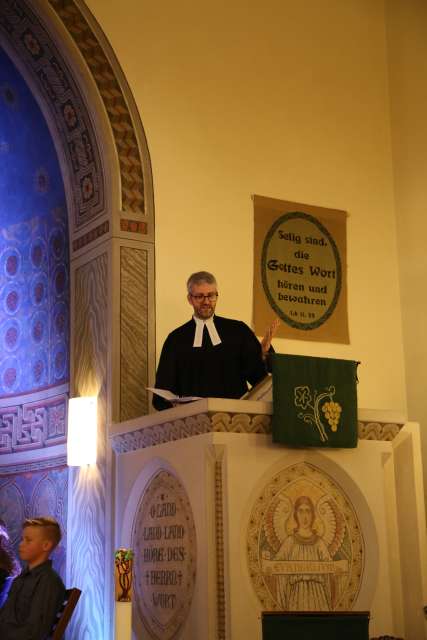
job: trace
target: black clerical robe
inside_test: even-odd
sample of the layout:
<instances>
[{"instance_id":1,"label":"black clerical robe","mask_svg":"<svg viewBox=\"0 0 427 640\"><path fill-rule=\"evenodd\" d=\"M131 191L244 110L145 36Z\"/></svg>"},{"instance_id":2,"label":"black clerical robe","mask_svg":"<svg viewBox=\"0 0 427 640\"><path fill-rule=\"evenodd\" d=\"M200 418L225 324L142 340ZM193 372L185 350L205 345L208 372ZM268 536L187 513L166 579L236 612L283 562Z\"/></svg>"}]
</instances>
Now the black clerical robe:
<instances>
[{"instance_id":1,"label":"black clerical robe","mask_svg":"<svg viewBox=\"0 0 427 640\"><path fill-rule=\"evenodd\" d=\"M244 323L240 321L214 316L215 326L221 339L221 343L213 347L207 328L203 328L203 341L201 347L193 347L196 325L193 319L170 333L164 343L157 371L155 386L160 389L167 389L179 396L190 396L232 398L240 398L248 389L247 381L252 385L260 381L267 373L260 343L250 328ZM159 410L169 408L172 404L156 395L153 398L153 405Z\"/></svg>"}]
</instances>

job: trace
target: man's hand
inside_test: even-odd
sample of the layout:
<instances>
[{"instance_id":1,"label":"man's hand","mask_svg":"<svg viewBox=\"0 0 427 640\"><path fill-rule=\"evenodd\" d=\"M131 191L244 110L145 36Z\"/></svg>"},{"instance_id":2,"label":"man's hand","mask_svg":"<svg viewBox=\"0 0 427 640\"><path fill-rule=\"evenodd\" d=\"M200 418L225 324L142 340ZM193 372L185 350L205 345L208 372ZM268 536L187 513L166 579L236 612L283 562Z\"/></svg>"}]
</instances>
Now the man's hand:
<instances>
[{"instance_id":1,"label":"man's hand","mask_svg":"<svg viewBox=\"0 0 427 640\"><path fill-rule=\"evenodd\" d=\"M262 353L264 359L269 351L273 337L274 337L280 324L280 321L277 317L267 328L264 336L261 341Z\"/></svg>"}]
</instances>

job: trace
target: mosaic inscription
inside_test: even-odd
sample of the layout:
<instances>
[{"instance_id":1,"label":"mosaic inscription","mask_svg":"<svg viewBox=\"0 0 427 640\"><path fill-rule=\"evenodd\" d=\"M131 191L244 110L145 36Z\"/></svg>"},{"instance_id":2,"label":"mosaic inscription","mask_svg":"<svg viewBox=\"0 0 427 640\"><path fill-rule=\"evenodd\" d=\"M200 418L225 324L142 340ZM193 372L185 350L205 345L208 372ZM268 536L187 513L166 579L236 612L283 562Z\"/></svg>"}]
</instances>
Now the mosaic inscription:
<instances>
[{"instance_id":1,"label":"mosaic inscription","mask_svg":"<svg viewBox=\"0 0 427 640\"><path fill-rule=\"evenodd\" d=\"M132 537L132 547L135 552L135 582L136 608L139 617L153 638L160 640L169 640L177 636L187 617L193 596L196 571L196 534L192 510L184 488L178 479L167 470L160 470L149 482L145 490L136 513Z\"/></svg>"}]
</instances>

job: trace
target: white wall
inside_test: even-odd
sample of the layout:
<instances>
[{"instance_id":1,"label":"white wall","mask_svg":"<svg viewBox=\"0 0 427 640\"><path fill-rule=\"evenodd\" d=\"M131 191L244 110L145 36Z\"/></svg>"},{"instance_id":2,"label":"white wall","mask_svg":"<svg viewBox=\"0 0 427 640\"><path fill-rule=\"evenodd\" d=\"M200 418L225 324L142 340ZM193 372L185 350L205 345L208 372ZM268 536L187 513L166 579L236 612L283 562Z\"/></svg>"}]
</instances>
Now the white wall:
<instances>
[{"instance_id":1,"label":"white wall","mask_svg":"<svg viewBox=\"0 0 427 640\"><path fill-rule=\"evenodd\" d=\"M252 193L346 210L350 213L348 229L348 266L350 345L313 344L301 341L275 341L277 351L360 359L359 406L406 411L406 403L392 175L384 10L383 1L361 0L267 0L260 2L241 0L210 2L195 0L152 2L145 0L88 0L87 4L108 36L136 99L147 136L152 160L156 214L156 280L157 344L158 354L167 332L188 319L190 310L185 300L185 280L192 270L207 269L217 274L220 290L218 313L251 322L252 250Z\"/></svg>"},{"instance_id":2,"label":"white wall","mask_svg":"<svg viewBox=\"0 0 427 640\"><path fill-rule=\"evenodd\" d=\"M427 298L426 293L427 271L426 245L427 229L427 80L427 4L422 0L387 0L390 88L392 124L393 158L401 277L402 307L409 419L421 422L425 486L427 486L427 404L426 399L427 377Z\"/></svg>"}]
</instances>

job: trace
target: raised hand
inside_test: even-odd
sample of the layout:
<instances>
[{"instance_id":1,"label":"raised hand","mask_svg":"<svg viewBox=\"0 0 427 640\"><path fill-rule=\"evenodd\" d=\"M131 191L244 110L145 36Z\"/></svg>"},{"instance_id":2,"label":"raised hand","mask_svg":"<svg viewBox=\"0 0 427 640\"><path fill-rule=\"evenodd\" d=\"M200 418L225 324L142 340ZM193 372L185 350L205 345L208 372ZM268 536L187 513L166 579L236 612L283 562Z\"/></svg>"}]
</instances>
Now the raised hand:
<instances>
[{"instance_id":1,"label":"raised hand","mask_svg":"<svg viewBox=\"0 0 427 640\"><path fill-rule=\"evenodd\" d=\"M263 357L266 357L271 345L271 342L275 335L280 324L280 320L276 317L271 324L267 328L261 342L262 351Z\"/></svg>"}]
</instances>

